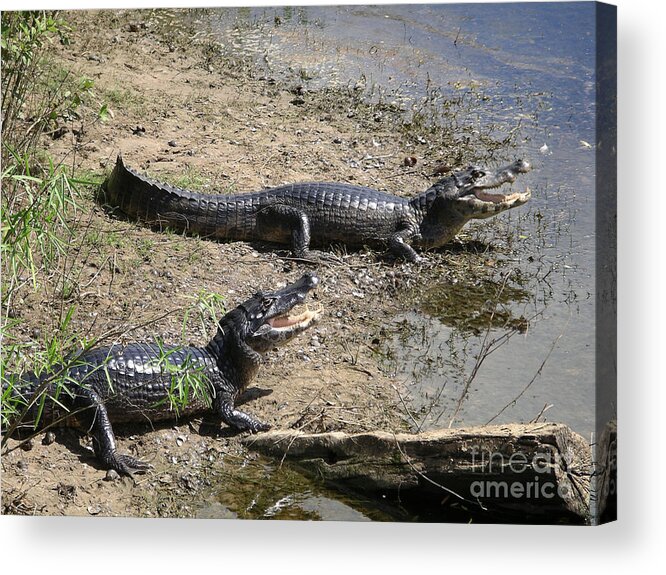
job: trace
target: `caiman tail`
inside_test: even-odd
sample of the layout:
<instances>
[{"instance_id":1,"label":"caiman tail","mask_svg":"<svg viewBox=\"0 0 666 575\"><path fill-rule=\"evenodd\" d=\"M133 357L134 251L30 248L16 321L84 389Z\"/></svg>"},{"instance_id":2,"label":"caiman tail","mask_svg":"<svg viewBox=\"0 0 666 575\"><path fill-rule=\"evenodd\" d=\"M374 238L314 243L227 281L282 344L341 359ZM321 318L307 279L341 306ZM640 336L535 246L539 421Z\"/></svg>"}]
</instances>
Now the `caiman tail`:
<instances>
[{"instance_id":1,"label":"caiman tail","mask_svg":"<svg viewBox=\"0 0 666 575\"><path fill-rule=\"evenodd\" d=\"M114 169L99 190L98 203L118 210L126 216L143 222L155 228L171 230L204 236L212 236L220 239L235 238L244 238L246 234L244 223L238 221L239 207L235 201L226 201L231 197L218 194L204 194L190 191L149 179L124 165L121 155L118 155Z\"/></svg>"}]
</instances>

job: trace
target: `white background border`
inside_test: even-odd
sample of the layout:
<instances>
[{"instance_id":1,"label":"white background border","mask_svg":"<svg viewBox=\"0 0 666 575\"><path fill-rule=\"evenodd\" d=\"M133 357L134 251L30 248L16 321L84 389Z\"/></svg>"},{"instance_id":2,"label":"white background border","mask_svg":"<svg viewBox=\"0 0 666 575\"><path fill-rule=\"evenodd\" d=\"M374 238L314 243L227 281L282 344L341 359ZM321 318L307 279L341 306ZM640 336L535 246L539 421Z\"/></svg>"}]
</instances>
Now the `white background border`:
<instances>
[{"instance_id":1,"label":"white background border","mask_svg":"<svg viewBox=\"0 0 666 575\"><path fill-rule=\"evenodd\" d=\"M618 298L619 460L619 522L602 527L439 525L279 522L242 521L0 517L0 564L4 573L38 573L56 575L61 573L130 574L141 572L158 574L210 572L224 574L236 571L282 573L302 572L347 574L359 571L415 574L426 570L437 573L503 573L549 571L597 573L606 568L642 571L656 562L663 566L664 454L655 439L663 436L664 377L661 368L664 354L664 231L666 227L666 209L657 202L666 200L666 161L662 137L666 138L664 118L666 51L662 3L645 0L615 0L618 10L619 88ZM184 6L186 1L29 2L5 8L96 7ZM232 2L236 5L265 4L281 5L313 3L268 0L264 2ZM199 0L197 6L231 4Z\"/></svg>"}]
</instances>

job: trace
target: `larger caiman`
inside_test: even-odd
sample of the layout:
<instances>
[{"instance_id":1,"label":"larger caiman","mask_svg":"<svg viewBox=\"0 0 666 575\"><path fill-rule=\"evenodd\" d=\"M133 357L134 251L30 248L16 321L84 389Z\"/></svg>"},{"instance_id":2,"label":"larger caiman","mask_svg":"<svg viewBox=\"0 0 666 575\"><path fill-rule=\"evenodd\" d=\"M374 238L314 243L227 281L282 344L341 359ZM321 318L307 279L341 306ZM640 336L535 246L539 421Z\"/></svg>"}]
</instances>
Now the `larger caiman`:
<instances>
[{"instance_id":1,"label":"larger caiman","mask_svg":"<svg viewBox=\"0 0 666 575\"><path fill-rule=\"evenodd\" d=\"M439 247L449 242L469 220L487 218L527 202L531 196L530 191L501 194L487 191L515 181L517 175L531 170L529 162L519 160L495 171L472 166L441 179L425 191L411 198L402 197L365 187L343 183L317 182L290 184L257 192L228 195L192 192L152 180L125 166L119 154L115 167L100 189L99 200L104 204L151 225L217 239L263 241L290 245L293 256L306 259L311 245L323 246L338 243L356 247L390 248L392 253L409 261L417 261L421 258L413 248L426 249Z\"/></svg>"},{"instance_id":2,"label":"larger caiman","mask_svg":"<svg viewBox=\"0 0 666 575\"><path fill-rule=\"evenodd\" d=\"M270 426L235 408L234 401L247 387L258 371L263 353L287 341L308 328L318 319L318 312L307 309L298 314L291 312L320 281L316 275L308 273L292 284L273 292L256 294L221 318L215 335L205 347L189 347L167 346L154 343L136 343L125 346L115 345L81 352L62 365L38 374L32 372L16 377L8 376L3 383L3 404L12 406L16 421L10 420L8 429L20 427L41 428L55 424L82 428L92 436L95 454L104 467L128 475L147 469L148 465L132 456L117 453L112 424L126 422L152 422L211 412L235 430L254 432L269 430ZM176 413L174 403L178 405L179 398L184 400ZM182 394L189 386L189 396Z\"/></svg>"}]
</instances>

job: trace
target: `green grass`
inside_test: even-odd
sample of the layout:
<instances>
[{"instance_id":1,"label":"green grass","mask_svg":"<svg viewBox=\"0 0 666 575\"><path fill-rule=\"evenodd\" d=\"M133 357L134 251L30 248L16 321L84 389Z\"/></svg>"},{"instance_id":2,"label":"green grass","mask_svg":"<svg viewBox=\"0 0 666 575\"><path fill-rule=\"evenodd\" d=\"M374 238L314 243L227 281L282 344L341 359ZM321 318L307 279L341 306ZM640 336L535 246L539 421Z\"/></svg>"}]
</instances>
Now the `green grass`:
<instances>
[{"instance_id":1,"label":"green grass","mask_svg":"<svg viewBox=\"0 0 666 575\"><path fill-rule=\"evenodd\" d=\"M87 230L81 227L84 216L83 201L88 187L100 184L85 174L74 177L64 165L55 165L39 145L40 139L59 126L74 121L82 125L81 111L84 107L95 122L105 119L106 110L94 93L92 80L72 73L50 57L52 44L67 44L70 27L54 12L46 11L2 12L2 162L0 208L0 294L2 313L0 317L2 401L3 428L9 424L9 418L17 419L3 436L3 446L29 404L14 392L18 374L30 369L36 373L47 373L53 369L53 378L47 378L35 398L39 418L49 391L55 402L62 388L62 372L73 360L72 352L89 344L72 327L78 310L73 300L77 293L82 266L73 266L76 257L89 257L82 250ZM33 294L53 305L47 321L52 322L44 337L25 338L25 333L30 327L22 317L25 298Z\"/></svg>"},{"instance_id":2,"label":"green grass","mask_svg":"<svg viewBox=\"0 0 666 575\"><path fill-rule=\"evenodd\" d=\"M145 98L137 92L129 89L117 88L106 90L102 93L105 99L112 107L128 110L139 111L145 106L146 102Z\"/></svg>"},{"instance_id":3,"label":"green grass","mask_svg":"<svg viewBox=\"0 0 666 575\"><path fill-rule=\"evenodd\" d=\"M184 171L173 174L163 174L165 173L156 174L149 171L146 176L154 180L167 183L172 186L193 191L202 191L206 185L211 183L208 175L202 173L190 166L186 166Z\"/></svg>"},{"instance_id":4,"label":"green grass","mask_svg":"<svg viewBox=\"0 0 666 575\"><path fill-rule=\"evenodd\" d=\"M201 329L202 333L209 333L211 325L216 325L219 320L226 312L224 301L224 297L203 287L195 296L187 296L191 303L188 306L183 316L182 327L182 338L185 340L189 331L188 326L190 319L196 321Z\"/></svg>"},{"instance_id":5,"label":"green grass","mask_svg":"<svg viewBox=\"0 0 666 575\"><path fill-rule=\"evenodd\" d=\"M64 171L50 165L47 173L32 176L29 155L20 156L12 152L12 161L1 174L3 192L0 231L2 238L0 253L2 260L2 301L5 311L15 290L22 282L22 278L29 277L34 289L38 287L38 271L49 273L68 252L68 240L73 234L70 216L79 210L80 191L76 183Z\"/></svg>"},{"instance_id":6,"label":"green grass","mask_svg":"<svg viewBox=\"0 0 666 575\"><path fill-rule=\"evenodd\" d=\"M64 394L69 393L64 383L68 381L66 371L77 363L79 354L73 351L90 349L94 342L90 340L82 340L70 327L76 312L76 307L72 305L66 309L59 324L40 346L26 341L14 334L14 330L21 324L18 320L5 321L0 328L0 335L3 341L3 351L0 363L0 379L2 383L2 427L7 430L2 439L3 448L14 429L20 426L32 404L37 407L34 419L34 428L39 426L44 408L47 401L59 403ZM22 397L20 393L20 379L17 374L23 371L27 360L30 370L38 376L43 375L44 379L32 397Z\"/></svg>"},{"instance_id":7,"label":"green grass","mask_svg":"<svg viewBox=\"0 0 666 575\"><path fill-rule=\"evenodd\" d=\"M214 390L206 374L206 369L204 365L197 365L190 357L186 358L185 362L179 365L172 362L170 357L182 348L165 349L159 338L156 341L159 349L159 355L154 362L159 369L170 376L170 385L165 399L157 402L153 407L158 407L169 402L169 409L177 416L185 410L187 406L193 403L201 403L211 409L214 395Z\"/></svg>"}]
</instances>

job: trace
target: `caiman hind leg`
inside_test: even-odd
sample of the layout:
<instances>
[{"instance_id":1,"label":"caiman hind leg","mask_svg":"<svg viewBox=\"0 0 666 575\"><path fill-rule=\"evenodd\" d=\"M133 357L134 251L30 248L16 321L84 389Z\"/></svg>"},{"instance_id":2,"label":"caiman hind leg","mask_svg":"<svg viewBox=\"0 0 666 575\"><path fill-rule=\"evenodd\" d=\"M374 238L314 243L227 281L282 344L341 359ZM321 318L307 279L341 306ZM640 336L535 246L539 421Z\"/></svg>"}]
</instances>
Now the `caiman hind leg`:
<instances>
[{"instance_id":1,"label":"caiman hind leg","mask_svg":"<svg viewBox=\"0 0 666 575\"><path fill-rule=\"evenodd\" d=\"M310 221L306 213L298 208L282 204L277 204L262 209L258 215L258 226L261 230L261 238L272 242L289 244L294 258L312 263L334 262L339 264L340 259L333 255L310 249L311 233Z\"/></svg>"},{"instance_id":2,"label":"caiman hind leg","mask_svg":"<svg viewBox=\"0 0 666 575\"><path fill-rule=\"evenodd\" d=\"M310 224L307 214L297 208L283 204L277 204L262 208L257 217L258 221L258 226L262 231L261 236L268 241L282 243L289 241L294 258L308 259L310 252L309 246L311 237Z\"/></svg>"},{"instance_id":3,"label":"caiman hind leg","mask_svg":"<svg viewBox=\"0 0 666 575\"><path fill-rule=\"evenodd\" d=\"M116 448L115 437L107 411L99 395L90 389L82 388L77 391L73 406L73 414L76 419L91 436L93 441L93 447L96 455L105 468L114 470L120 474L131 476L135 473L144 472L152 466L127 455L117 453Z\"/></svg>"}]
</instances>

